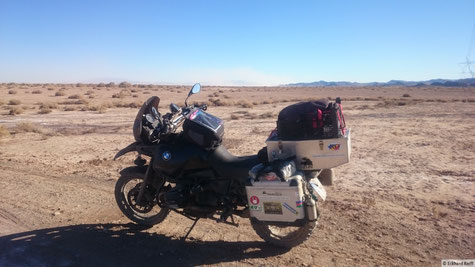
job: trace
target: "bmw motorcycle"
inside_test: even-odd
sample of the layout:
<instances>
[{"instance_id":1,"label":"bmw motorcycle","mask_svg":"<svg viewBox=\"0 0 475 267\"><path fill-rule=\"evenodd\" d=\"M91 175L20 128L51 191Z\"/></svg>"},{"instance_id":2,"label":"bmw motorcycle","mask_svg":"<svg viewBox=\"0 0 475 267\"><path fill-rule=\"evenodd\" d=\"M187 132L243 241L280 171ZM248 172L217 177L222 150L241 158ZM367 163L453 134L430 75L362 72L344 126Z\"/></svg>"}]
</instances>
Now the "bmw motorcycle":
<instances>
[{"instance_id":1,"label":"bmw motorcycle","mask_svg":"<svg viewBox=\"0 0 475 267\"><path fill-rule=\"evenodd\" d=\"M284 210L298 215L297 209L301 210L299 219L293 222L260 220L251 214L260 210L275 214L279 212L274 202L262 207L257 206L259 199L255 196L247 196L246 189L254 167L268 164L266 151L264 157L257 155L238 157L231 154L220 142L224 132L224 124L220 119L206 112L207 105L187 104L188 97L201 91L201 85L196 84L190 89L184 108L172 103L169 112L162 114L158 111L159 97L155 96L148 99L139 110L133 126L135 142L116 153L114 160L129 152L139 153L133 165L120 171L120 176L115 187L115 198L120 209L127 218L140 225L152 226L164 221L171 210L195 221L184 238L186 238L200 218L214 219L218 223L224 223L236 226L233 216L249 218L252 226L258 235L270 244L283 247L291 247L299 245L309 237L316 226L319 216L317 206L318 199L314 195L315 183L310 183L306 176L316 177L319 173L305 174L301 180L302 201L294 206ZM323 195L321 185L317 193Z\"/></svg>"}]
</instances>

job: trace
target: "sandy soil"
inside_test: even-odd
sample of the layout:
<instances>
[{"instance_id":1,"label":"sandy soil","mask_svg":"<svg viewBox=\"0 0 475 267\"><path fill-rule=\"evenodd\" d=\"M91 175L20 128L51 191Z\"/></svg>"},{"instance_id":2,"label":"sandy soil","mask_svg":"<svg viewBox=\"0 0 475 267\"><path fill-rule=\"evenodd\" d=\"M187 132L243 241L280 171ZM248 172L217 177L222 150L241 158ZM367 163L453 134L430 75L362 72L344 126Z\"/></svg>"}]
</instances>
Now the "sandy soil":
<instances>
[{"instance_id":1,"label":"sandy soil","mask_svg":"<svg viewBox=\"0 0 475 267\"><path fill-rule=\"evenodd\" d=\"M304 244L288 251L268 246L254 233L246 219L238 218L239 228L201 219L188 239L181 240L193 222L173 213L161 224L147 230L137 228L122 215L115 203L113 192L119 170L132 164L133 154L112 162L113 154L133 141L131 126L138 108L117 108L117 103L140 103L153 94L162 97L162 111L171 102L182 103L188 89L184 87L129 88L121 98L112 98L121 88L63 85L2 85L0 90L0 125L11 133L0 136L0 266L23 265L37 266L102 265L106 266L191 265L278 265L349 266L353 265L378 266L438 266L441 259L475 258L475 111L475 88L392 87L372 88L265 88L207 87L193 101L224 101L223 106L211 106L208 111L226 120L226 146L236 155L254 154L263 146L267 135L275 126L276 117L280 109L300 99L341 96L348 125L352 128L352 162L336 169L336 179L332 187L327 187L328 199L321 206L322 218L312 237ZM74 93L88 100L80 104L63 104ZM51 113L38 114L41 104L52 103ZM10 108L22 105L23 113L15 116L8 115ZM9 100L22 100L20 105L8 105ZM54 96L63 87L64 96ZM74 111L63 111L68 106L76 107ZM94 110L89 107L105 105L102 109ZM32 94L36 89L42 93Z\"/></svg>"}]
</instances>

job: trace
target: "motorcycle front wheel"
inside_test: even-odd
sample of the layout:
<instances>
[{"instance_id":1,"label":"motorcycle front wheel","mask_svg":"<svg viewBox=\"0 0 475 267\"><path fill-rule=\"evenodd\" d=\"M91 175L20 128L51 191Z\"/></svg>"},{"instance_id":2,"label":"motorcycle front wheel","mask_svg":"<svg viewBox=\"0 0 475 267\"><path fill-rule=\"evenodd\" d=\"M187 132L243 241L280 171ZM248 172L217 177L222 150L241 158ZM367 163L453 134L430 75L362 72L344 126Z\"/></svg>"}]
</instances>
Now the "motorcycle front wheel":
<instances>
[{"instance_id":1,"label":"motorcycle front wheel","mask_svg":"<svg viewBox=\"0 0 475 267\"><path fill-rule=\"evenodd\" d=\"M156 225L165 219L169 212L169 208L163 208L158 205L158 192L150 185L145 188L143 199L141 203L137 203L137 198L145 175L141 173L124 173L118 180L115 187L115 199L120 209L125 216L139 225L150 226Z\"/></svg>"},{"instance_id":2,"label":"motorcycle front wheel","mask_svg":"<svg viewBox=\"0 0 475 267\"><path fill-rule=\"evenodd\" d=\"M311 221L307 222L302 226L295 227L293 226L278 226L270 225L264 222L255 220L251 220L251 224L256 233L260 237L268 243L275 246L287 248L291 248L299 245L306 241L310 237L314 230L317 224L317 221Z\"/></svg>"}]
</instances>

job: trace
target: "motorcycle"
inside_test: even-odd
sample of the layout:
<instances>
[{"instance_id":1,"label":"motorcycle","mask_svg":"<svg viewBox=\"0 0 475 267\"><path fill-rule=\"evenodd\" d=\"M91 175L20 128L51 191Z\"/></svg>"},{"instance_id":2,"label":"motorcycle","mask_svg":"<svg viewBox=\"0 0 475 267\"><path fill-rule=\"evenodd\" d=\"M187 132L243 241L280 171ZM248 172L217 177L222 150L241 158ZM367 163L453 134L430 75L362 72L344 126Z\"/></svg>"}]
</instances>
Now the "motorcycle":
<instances>
[{"instance_id":1,"label":"motorcycle","mask_svg":"<svg viewBox=\"0 0 475 267\"><path fill-rule=\"evenodd\" d=\"M162 223L171 210L194 221L192 226L184 238L186 239L197 222L201 218L210 218L219 223L224 223L236 226L233 215L249 219L254 230L263 239L270 244L282 247L294 247L307 240L316 227L319 217L318 204L325 196L325 190L318 181L311 183L319 175L328 176L334 173L327 171L306 172L300 180L303 203L301 218L293 222L275 222L259 220L250 212L250 208L257 209L255 205L259 201L257 196L247 196L246 187L249 183L250 172L256 166L269 163L262 156L254 155L238 157L231 154L219 141L213 143L214 139L205 147L196 144L192 139L204 141L197 133L187 134L180 128L192 123L200 117L204 121L211 122L213 133L219 137L224 133L224 126L221 120L206 112L207 105L187 104L189 97L202 91L200 84L194 84L185 100L185 106L181 107L172 103L169 112L163 115L158 112L159 97L155 96L148 99L139 110L133 126L134 142L117 153L114 160L130 152L139 153L133 165L120 171L120 176L115 187L115 198L120 209L127 218L140 225L151 226ZM270 210L275 213L275 206L263 207Z\"/></svg>"}]
</instances>

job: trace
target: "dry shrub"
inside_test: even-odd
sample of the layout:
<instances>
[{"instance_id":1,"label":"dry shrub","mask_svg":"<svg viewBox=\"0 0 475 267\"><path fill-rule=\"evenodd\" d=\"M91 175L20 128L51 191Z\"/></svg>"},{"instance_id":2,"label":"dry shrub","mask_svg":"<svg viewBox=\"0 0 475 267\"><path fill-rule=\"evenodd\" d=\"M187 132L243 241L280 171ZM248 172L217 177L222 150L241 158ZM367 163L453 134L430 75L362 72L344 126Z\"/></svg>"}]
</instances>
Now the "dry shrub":
<instances>
[{"instance_id":1,"label":"dry shrub","mask_svg":"<svg viewBox=\"0 0 475 267\"><path fill-rule=\"evenodd\" d=\"M138 108L142 106L142 104L138 102L131 102L129 103L116 101L112 104L114 107L121 108Z\"/></svg>"},{"instance_id":2,"label":"dry shrub","mask_svg":"<svg viewBox=\"0 0 475 267\"><path fill-rule=\"evenodd\" d=\"M41 126L34 124L30 122L21 122L16 125L15 130L16 133L21 133L28 132L39 133L41 134L45 132L43 128Z\"/></svg>"},{"instance_id":3,"label":"dry shrub","mask_svg":"<svg viewBox=\"0 0 475 267\"><path fill-rule=\"evenodd\" d=\"M373 109L369 107L371 106L364 104L366 105L357 106L356 109L359 110L364 110Z\"/></svg>"},{"instance_id":4,"label":"dry shrub","mask_svg":"<svg viewBox=\"0 0 475 267\"><path fill-rule=\"evenodd\" d=\"M119 88L128 88L132 86L130 83L126 82L122 82L119 84Z\"/></svg>"},{"instance_id":5,"label":"dry shrub","mask_svg":"<svg viewBox=\"0 0 475 267\"><path fill-rule=\"evenodd\" d=\"M21 104L21 101L16 99L13 99L9 101L8 104L9 105L17 105Z\"/></svg>"},{"instance_id":6,"label":"dry shrub","mask_svg":"<svg viewBox=\"0 0 475 267\"><path fill-rule=\"evenodd\" d=\"M264 113L259 115L259 118L262 119L273 118L274 116L275 115L271 112L266 112Z\"/></svg>"},{"instance_id":7,"label":"dry shrub","mask_svg":"<svg viewBox=\"0 0 475 267\"><path fill-rule=\"evenodd\" d=\"M265 100L261 102L263 103L261 104L270 104L271 102L267 100Z\"/></svg>"},{"instance_id":8,"label":"dry shrub","mask_svg":"<svg viewBox=\"0 0 475 267\"><path fill-rule=\"evenodd\" d=\"M95 105L87 106L81 110L95 111L102 114L106 112L109 106L109 104L102 104L100 105Z\"/></svg>"},{"instance_id":9,"label":"dry shrub","mask_svg":"<svg viewBox=\"0 0 475 267\"><path fill-rule=\"evenodd\" d=\"M89 90L83 95L90 95L94 93L94 91L90 90Z\"/></svg>"},{"instance_id":10,"label":"dry shrub","mask_svg":"<svg viewBox=\"0 0 475 267\"><path fill-rule=\"evenodd\" d=\"M74 111L78 109L77 106L66 106L62 109L65 111Z\"/></svg>"},{"instance_id":11,"label":"dry shrub","mask_svg":"<svg viewBox=\"0 0 475 267\"><path fill-rule=\"evenodd\" d=\"M4 101L0 99L0 106L4 105L6 103Z\"/></svg>"},{"instance_id":12,"label":"dry shrub","mask_svg":"<svg viewBox=\"0 0 475 267\"><path fill-rule=\"evenodd\" d=\"M112 96L112 98L124 98L128 96L131 96L131 92L129 90L125 89L124 89L119 92L120 93L114 94Z\"/></svg>"},{"instance_id":13,"label":"dry shrub","mask_svg":"<svg viewBox=\"0 0 475 267\"><path fill-rule=\"evenodd\" d=\"M85 86L81 83L78 83L77 82L76 87L82 87Z\"/></svg>"},{"instance_id":14,"label":"dry shrub","mask_svg":"<svg viewBox=\"0 0 475 267\"><path fill-rule=\"evenodd\" d=\"M212 105L217 106L231 106L233 103L232 102L224 101L218 98L210 98L209 101Z\"/></svg>"},{"instance_id":15,"label":"dry shrub","mask_svg":"<svg viewBox=\"0 0 475 267\"><path fill-rule=\"evenodd\" d=\"M143 94L150 94L150 92L148 91L144 91Z\"/></svg>"},{"instance_id":16,"label":"dry shrub","mask_svg":"<svg viewBox=\"0 0 475 267\"><path fill-rule=\"evenodd\" d=\"M67 98L69 99L81 99L81 96L77 94L73 95L72 95Z\"/></svg>"},{"instance_id":17,"label":"dry shrub","mask_svg":"<svg viewBox=\"0 0 475 267\"><path fill-rule=\"evenodd\" d=\"M231 120L238 120L240 117L236 114L231 114L231 118L230 116Z\"/></svg>"},{"instance_id":18,"label":"dry shrub","mask_svg":"<svg viewBox=\"0 0 475 267\"><path fill-rule=\"evenodd\" d=\"M61 91L57 91L55 94L55 96L65 96L65 93Z\"/></svg>"},{"instance_id":19,"label":"dry shrub","mask_svg":"<svg viewBox=\"0 0 475 267\"><path fill-rule=\"evenodd\" d=\"M41 108L38 112L38 114L48 114L52 112L52 110L48 108Z\"/></svg>"},{"instance_id":20,"label":"dry shrub","mask_svg":"<svg viewBox=\"0 0 475 267\"><path fill-rule=\"evenodd\" d=\"M2 138L10 136L10 132L9 131L5 126L1 125L0 126L0 138Z\"/></svg>"},{"instance_id":21,"label":"dry shrub","mask_svg":"<svg viewBox=\"0 0 475 267\"><path fill-rule=\"evenodd\" d=\"M104 87L107 86L103 83L100 83L96 86L99 87Z\"/></svg>"},{"instance_id":22,"label":"dry shrub","mask_svg":"<svg viewBox=\"0 0 475 267\"><path fill-rule=\"evenodd\" d=\"M61 102L58 104L69 105L79 105L83 104L84 105L90 103L87 100L83 99L79 99L77 100L69 100Z\"/></svg>"},{"instance_id":23,"label":"dry shrub","mask_svg":"<svg viewBox=\"0 0 475 267\"><path fill-rule=\"evenodd\" d=\"M15 107L11 107L9 111L9 115L18 115L23 113L24 111L22 107L16 106Z\"/></svg>"},{"instance_id":24,"label":"dry shrub","mask_svg":"<svg viewBox=\"0 0 475 267\"><path fill-rule=\"evenodd\" d=\"M43 92L40 90L34 90L30 93L35 94L40 94Z\"/></svg>"},{"instance_id":25,"label":"dry shrub","mask_svg":"<svg viewBox=\"0 0 475 267\"><path fill-rule=\"evenodd\" d=\"M90 99L94 99L95 97L96 96L92 94L87 97Z\"/></svg>"},{"instance_id":26,"label":"dry shrub","mask_svg":"<svg viewBox=\"0 0 475 267\"><path fill-rule=\"evenodd\" d=\"M17 91L15 90L10 90L9 89L8 94L17 94Z\"/></svg>"},{"instance_id":27,"label":"dry shrub","mask_svg":"<svg viewBox=\"0 0 475 267\"><path fill-rule=\"evenodd\" d=\"M406 93L401 96L403 97L412 97L407 93Z\"/></svg>"},{"instance_id":28,"label":"dry shrub","mask_svg":"<svg viewBox=\"0 0 475 267\"><path fill-rule=\"evenodd\" d=\"M46 89L49 91L51 91L55 89L51 87L50 87Z\"/></svg>"},{"instance_id":29,"label":"dry shrub","mask_svg":"<svg viewBox=\"0 0 475 267\"><path fill-rule=\"evenodd\" d=\"M254 105L250 102L246 100L241 100L236 103L236 104L241 107L244 108L252 108L253 106Z\"/></svg>"},{"instance_id":30,"label":"dry shrub","mask_svg":"<svg viewBox=\"0 0 475 267\"><path fill-rule=\"evenodd\" d=\"M133 89L129 90L133 93L135 93L139 91L136 89Z\"/></svg>"},{"instance_id":31,"label":"dry shrub","mask_svg":"<svg viewBox=\"0 0 475 267\"><path fill-rule=\"evenodd\" d=\"M55 103L49 102L43 102L39 103L40 110L41 109L55 109L59 106Z\"/></svg>"}]
</instances>

